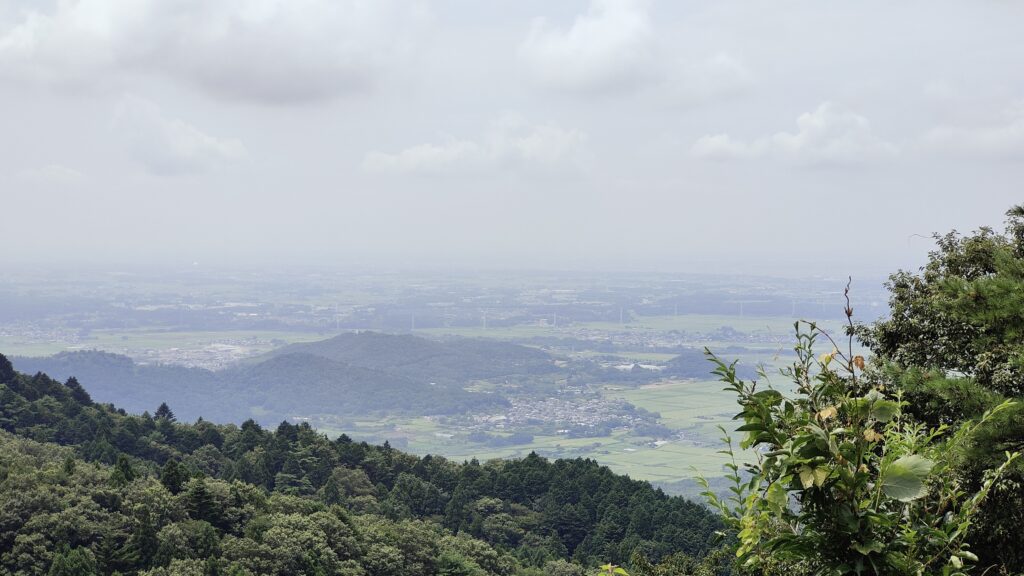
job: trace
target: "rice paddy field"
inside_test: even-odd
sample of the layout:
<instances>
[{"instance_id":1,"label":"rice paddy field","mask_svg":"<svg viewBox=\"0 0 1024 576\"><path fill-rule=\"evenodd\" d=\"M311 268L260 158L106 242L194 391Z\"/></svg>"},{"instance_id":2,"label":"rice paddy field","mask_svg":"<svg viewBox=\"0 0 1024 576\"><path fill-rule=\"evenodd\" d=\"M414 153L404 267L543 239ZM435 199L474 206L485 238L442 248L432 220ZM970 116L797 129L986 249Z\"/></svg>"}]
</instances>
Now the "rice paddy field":
<instances>
[{"instance_id":1,"label":"rice paddy field","mask_svg":"<svg viewBox=\"0 0 1024 576\"><path fill-rule=\"evenodd\" d=\"M400 447L416 454L438 454L457 461L473 459L483 460L523 457L532 451L549 458L590 458L632 478L664 483L671 483L691 479L698 475L713 477L721 475L726 457L718 452L722 447L714 435L714 423L706 427L707 436L696 437L696 432L705 432L705 421L694 428L694 440L675 440L655 445L652 439L633 436L624 431L614 431L611 436L595 438L569 438L565 436L536 436L531 443L499 448L492 448L450 437L455 432L421 419L408 420L394 420L383 426L378 422L333 429L328 426L319 427L329 434L344 433L376 439L401 440ZM730 418L724 413L716 418L727 422Z\"/></svg>"},{"instance_id":2,"label":"rice paddy field","mask_svg":"<svg viewBox=\"0 0 1024 576\"><path fill-rule=\"evenodd\" d=\"M681 432L681 438L656 442L651 438L639 437L617 429L609 437L589 438L569 438L565 436L536 436L531 443L499 448L491 448L459 439L457 430L447 428L430 418L371 420L346 423L344 429L321 425L321 429L330 434L346 433L380 440L388 439L417 454L438 454L455 460L507 458L521 457L533 452L552 458L590 458L632 478L667 484L691 480L697 476L720 477L728 457L718 452L724 448L718 426L731 430L737 426L732 419L737 410L734 396L723 389L722 383L714 380L664 382L630 389L610 385L601 390L604 395L625 400L643 409L660 414L662 424Z\"/></svg>"}]
</instances>

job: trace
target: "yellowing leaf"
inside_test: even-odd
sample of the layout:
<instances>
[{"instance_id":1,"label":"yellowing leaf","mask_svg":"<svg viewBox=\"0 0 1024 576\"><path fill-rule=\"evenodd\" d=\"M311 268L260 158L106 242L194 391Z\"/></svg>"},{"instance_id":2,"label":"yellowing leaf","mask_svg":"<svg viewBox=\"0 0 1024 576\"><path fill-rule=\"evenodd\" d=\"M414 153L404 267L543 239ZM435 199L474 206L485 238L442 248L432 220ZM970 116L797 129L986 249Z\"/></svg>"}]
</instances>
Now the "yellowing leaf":
<instances>
[{"instance_id":1,"label":"yellowing leaf","mask_svg":"<svg viewBox=\"0 0 1024 576\"><path fill-rule=\"evenodd\" d=\"M835 406L830 406L824 409L823 409L817 413L817 419L823 422L831 419L836 417L838 413Z\"/></svg>"},{"instance_id":2,"label":"yellowing leaf","mask_svg":"<svg viewBox=\"0 0 1024 576\"><path fill-rule=\"evenodd\" d=\"M819 487L823 486L824 482L828 478L829 474L829 470L825 468L815 468L813 471L813 480L815 485Z\"/></svg>"},{"instance_id":3,"label":"yellowing leaf","mask_svg":"<svg viewBox=\"0 0 1024 576\"><path fill-rule=\"evenodd\" d=\"M873 429L869 428L864 431L863 435L866 440L870 442L878 442L883 439L883 435Z\"/></svg>"},{"instance_id":4,"label":"yellowing leaf","mask_svg":"<svg viewBox=\"0 0 1024 576\"><path fill-rule=\"evenodd\" d=\"M805 466L800 469L799 476L802 485L804 489L808 489L814 485L814 470L807 466Z\"/></svg>"}]
</instances>

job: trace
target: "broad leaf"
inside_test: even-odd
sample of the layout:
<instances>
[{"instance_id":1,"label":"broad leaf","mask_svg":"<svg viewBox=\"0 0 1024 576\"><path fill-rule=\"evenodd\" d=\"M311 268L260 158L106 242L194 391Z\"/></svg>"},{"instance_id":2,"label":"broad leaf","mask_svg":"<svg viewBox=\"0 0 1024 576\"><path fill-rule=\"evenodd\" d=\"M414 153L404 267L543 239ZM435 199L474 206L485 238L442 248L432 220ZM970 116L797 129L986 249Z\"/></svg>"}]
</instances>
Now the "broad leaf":
<instances>
[{"instance_id":1,"label":"broad leaf","mask_svg":"<svg viewBox=\"0 0 1024 576\"><path fill-rule=\"evenodd\" d=\"M887 467L882 484L882 491L889 497L905 502L910 502L923 496L928 492L924 481L934 465L933 461L917 455L910 455L899 458Z\"/></svg>"},{"instance_id":2,"label":"broad leaf","mask_svg":"<svg viewBox=\"0 0 1024 576\"><path fill-rule=\"evenodd\" d=\"M768 489L766 493L766 500L777 509L780 510L784 509L788 503L788 494L786 490L780 482L774 482Z\"/></svg>"},{"instance_id":3,"label":"broad leaf","mask_svg":"<svg viewBox=\"0 0 1024 576\"><path fill-rule=\"evenodd\" d=\"M804 489L808 489L814 485L814 472L812 468L805 466L800 469L799 473L799 477L802 485Z\"/></svg>"},{"instance_id":4,"label":"broad leaf","mask_svg":"<svg viewBox=\"0 0 1024 576\"><path fill-rule=\"evenodd\" d=\"M889 422L897 414L899 407L899 403L889 400L877 400L872 406L870 411L871 417L880 422Z\"/></svg>"}]
</instances>

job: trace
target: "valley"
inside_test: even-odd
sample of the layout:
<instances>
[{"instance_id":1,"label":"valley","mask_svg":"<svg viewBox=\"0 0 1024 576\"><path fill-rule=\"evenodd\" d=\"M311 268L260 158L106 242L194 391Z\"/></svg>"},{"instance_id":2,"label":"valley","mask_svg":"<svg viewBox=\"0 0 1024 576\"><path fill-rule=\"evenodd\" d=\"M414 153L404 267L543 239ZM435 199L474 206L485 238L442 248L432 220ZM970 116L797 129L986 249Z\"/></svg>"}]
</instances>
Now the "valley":
<instances>
[{"instance_id":1,"label":"valley","mask_svg":"<svg viewBox=\"0 0 1024 576\"><path fill-rule=\"evenodd\" d=\"M7 323L0 333L0 344L19 370L78 377L95 397L142 413L166 400L181 418L240 422L249 418L269 426L281 421L307 422L325 433L390 445L418 454L436 454L459 460L520 457L533 452L547 457L592 458L634 478L652 481L672 492L692 494L694 475L716 477L723 470L719 425L728 425L735 411L732 399L711 376L704 346L739 364L748 378L759 365L771 375L790 360L787 348L795 318L780 310L828 313L834 285L822 280L820 292L791 292L786 279L712 278L622 280L592 277L530 277L514 292L503 279L434 279L399 288L383 278L363 279L339 292L336 282L312 281L301 290L272 275L259 294L204 283L201 276L191 278L188 296L142 292L116 298L137 302L131 307L102 306L103 297L66 314ZM5 285L7 298L26 298L29 285ZM732 286L723 296L708 297L713 284ZM39 291L75 291L74 287L52 284ZM826 314L825 326L838 330L836 314ZM410 318L407 328L393 325L401 314ZM351 304L327 306L328 300L344 300Z\"/></svg>"}]
</instances>

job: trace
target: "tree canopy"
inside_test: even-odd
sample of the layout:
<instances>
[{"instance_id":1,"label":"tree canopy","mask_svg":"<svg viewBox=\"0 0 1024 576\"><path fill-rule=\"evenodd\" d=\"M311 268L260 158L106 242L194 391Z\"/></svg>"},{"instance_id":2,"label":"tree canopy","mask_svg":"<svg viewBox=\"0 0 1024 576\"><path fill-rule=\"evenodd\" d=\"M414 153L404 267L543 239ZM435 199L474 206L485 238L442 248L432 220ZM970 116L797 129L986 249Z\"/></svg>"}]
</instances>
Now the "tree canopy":
<instances>
[{"instance_id":1,"label":"tree canopy","mask_svg":"<svg viewBox=\"0 0 1024 576\"><path fill-rule=\"evenodd\" d=\"M561 562L582 567L609 558L623 563L639 548L655 560L681 550L696 555L707 549L721 523L703 507L617 474L589 459L549 461L534 454L520 460L456 463L437 456L416 457L389 447L356 442L343 435L333 441L307 425L284 422L271 431L250 420L239 426L177 422L166 403L155 411L158 417L130 415L110 405L87 402L77 388L41 375L14 374L0 391L0 463L0 552L0 572L33 574L96 562L96 573L196 574L530 574Z\"/></svg>"}]
</instances>

